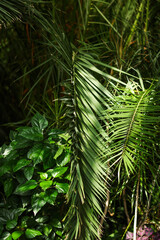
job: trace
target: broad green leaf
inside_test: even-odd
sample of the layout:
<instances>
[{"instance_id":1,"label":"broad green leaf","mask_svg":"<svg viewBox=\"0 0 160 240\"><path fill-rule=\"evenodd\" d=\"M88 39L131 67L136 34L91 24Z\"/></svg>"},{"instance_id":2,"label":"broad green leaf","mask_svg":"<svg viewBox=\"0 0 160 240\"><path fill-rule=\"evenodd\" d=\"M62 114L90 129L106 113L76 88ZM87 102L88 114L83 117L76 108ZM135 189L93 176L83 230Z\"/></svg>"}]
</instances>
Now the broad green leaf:
<instances>
[{"instance_id":1,"label":"broad green leaf","mask_svg":"<svg viewBox=\"0 0 160 240\"><path fill-rule=\"evenodd\" d=\"M36 222L42 224L46 223L48 219L48 217L47 216L43 216L41 215L40 217L36 218Z\"/></svg>"},{"instance_id":2,"label":"broad green leaf","mask_svg":"<svg viewBox=\"0 0 160 240\"><path fill-rule=\"evenodd\" d=\"M50 224L56 228L60 228L58 229L62 228L62 224L61 223L58 219L59 218L53 218L51 222L53 224Z\"/></svg>"},{"instance_id":3,"label":"broad green leaf","mask_svg":"<svg viewBox=\"0 0 160 240\"><path fill-rule=\"evenodd\" d=\"M37 182L34 180L30 180L25 183L18 186L15 191L15 194L21 193L22 191L22 193L27 191L35 189L37 186Z\"/></svg>"},{"instance_id":4,"label":"broad green leaf","mask_svg":"<svg viewBox=\"0 0 160 240\"><path fill-rule=\"evenodd\" d=\"M43 179L43 180L48 178L48 174L46 173L40 172L39 175L40 173L40 178Z\"/></svg>"},{"instance_id":5,"label":"broad green leaf","mask_svg":"<svg viewBox=\"0 0 160 240\"><path fill-rule=\"evenodd\" d=\"M40 236L43 234L41 232L33 229L27 229L25 232L26 237L30 239L35 238L36 236Z\"/></svg>"},{"instance_id":6,"label":"broad green leaf","mask_svg":"<svg viewBox=\"0 0 160 240\"><path fill-rule=\"evenodd\" d=\"M13 169L14 173L15 172L28 165L32 162L31 161L24 159L20 159L22 160L19 160Z\"/></svg>"},{"instance_id":7,"label":"broad green leaf","mask_svg":"<svg viewBox=\"0 0 160 240\"><path fill-rule=\"evenodd\" d=\"M63 134L59 134L59 138L60 137L67 141L70 137L71 136L67 133L61 133Z\"/></svg>"},{"instance_id":8,"label":"broad green leaf","mask_svg":"<svg viewBox=\"0 0 160 240\"><path fill-rule=\"evenodd\" d=\"M11 169L11 167L7 165L4 165L0 167L0 177L4 175L6 173Z\"/></svg>"},{"instance_id":9,"label":"broad green leaf","mask_svg":"<svg viewBox=\"0 0 160 240\"><path fill-rule=\"evenodd\" d=\"M67 193L69 188L69 184L67 183L62 183L56 182L56 186L55 186L59 193Z\"/></svg>"},{"instance_id":10,"label":"broad green leaf","mask_svg":"<svg viewBox=\"0 0 160 240\"><path fill-rule=\"evenodd\" d=\"M16 218L17 217L19 216L27 209L24 208L17 208L12 211L12 212Z\"/></svg>"},{"instance_id":11,"label":"broad green leaf","mask_svg":"<svg viewBox=\"0 0 160 240\"><path fill-rule=\"evenodd\" d=\"M14 162L15 159L16 161L17 157L19 157L18 151L16 150L12 150L8 153L10 154L7 154L6 159L8 161L10 161L10 163Z\"/></svg>"},{"instance_id":12,"label":"broad green leaf","mask_svg":"<svg viewBox=\"0 0 160 240\"><path fill-rule=\"evenodd\" d=\"M19 238L23 233L22 231L16 231L12 233L12 238L15 240Z\"/></svg>"},{"instance_id":13,"label":"broad green leaf","mask_svg":"<svg viewBox=\"0 0 160 240\"><path fill-rule=\"evenodd\" d=\"M16 227L17 223L17 221L13 219L14 220L11 220L7 221L6 228L8 230L10 230Z\"/></svg>"},{"instance_id":14,"label":"broad green leaf","mask_svg":"<svg viewBox=\"0 0 160 240\"><path fill-rule=\"evenodd\" d=\"M62 153L64 149L64 145L60 145L54 157L54 159L57 159Z\"/></svg>"},{"instance_id":15,"label":"broad green leaf","mask_svg":"<svg viewBox=\"0 0 160 240\"><path fill-rule=\"evenodd\" d=\"M51 233L52 229L52 227L51 226L47 224L47 225L44 226L43 231L46 236L47 236Z\"/></svg>"},{"instance_id":16,"label":"broad green leaf","mask_svg":"<svg viewBox=\"0 0 160 240\"><path fill-rule=\"evenodd\" d=\"M1 225L6 224L7 221L10 220L10 211L9 210L5 208L1 208L0 213L0 224L3 224Z\"/></svg>"},{"instance_id":17,"label":"broad green leaf","mask_svg":"<svg viewBox=\"0 0 160 240\"><path fill-rule=\"evenodd\" d=\"M64 152L60 157L56 159L56 162L58 166L65 166L70 160L70 153L66 152L68 153Z\"/></svg>"},{"instance_id":18,"label":"broad green leaf","mask_svg":"<svg viewBox=\"0 0 160 240\"><path fill-rule=\"evenodd\" d=\"M32 178L34 171L34 167L28 166L30 167L26 167L24 170L24 174L27 180L30 180Z\"/></svg>"},{"instance_id":19,"label":"broad green leaf","mask_svg":"<svg viewBox=\"0 0 160 240\"><path fill-rule=\"evenodd\" d=\"M53 192L52 193L48 195L48 200L46 201L52 205L54 205L56 200L56 198L58 194L57 190L53 190Z\"/></svg>"},{"instance_id":20,"label":"broad green leaf","mask_svg":"<svg viewBox=\"0 0 160 240\"><path fill-rule=\"evenodd\" d=\"M11 194L13 190L13 180L11 179L9 179L5 181L4 184L4 190L6 197L9 197Z\"/></svg>"},{"instance_id":21,"label":"broad green leaf","mask_svg":"<svg viewBox=\"0 0 160 240\"><path fill-rule=\"evenodd\" d=\"M27 153L27 157L32 160L33 160L33 161L35 165L43 161L44 153L45 150L43 144L37 144L35 145L34 145L32 149L29 149L31 150Z\"/></svg>"},{"instance_id":22,"label":"broad green leaf","mask_svg":"<svg viewBox=\"0 0 160 240\"><path fill-rule=\"evenodd\" d=\"M57 178L61 176L62 175L67 171L68 167L58 167L54 168L52 171L48 172L53 176L51 177Z\"/></svg>"},{"instance_id":23,"label":"broad green leaf","mask_svg":"<svg viewBox=\"0 0 160 240\"><path fill-rule=\"evenodd\" d=\"M28 147L32 145L32 140L26 138L18 135L17 136L14 142L10 143L12 144L14 149L23 149Z\"/></svg>"},{"instance_id":24,"label":"broad green leaf","mask_svg":"<svg viewBox=\"0 0 160 240\"><path fill-rule=\"evenodd\" d=\"M23 127L21 128L16 129L19 131L19 136L21 136L27 139L35 141L39 141L43 140L43 136L42 131L41 133L37 127Z\"/></svg>"},{"instance_id":25,"label":"broad green leaf","mask_svg":"<svg viewBox=\"0 0 160 240\"><path fill-rule=\"evenodd\" d=\"M10 153L12 157L13 152L16 153L17 153L17 151L13 151L13 147L10 145L8 146L4 144L1 148L1 153L4 158L8 156Z\"/></svg>"},{"instance_id":26,"label":"broad green leaf","mask_svg":"<svg viewBox=\"0 0 160 240\"><path fill-rule=\"evenodd\" d=\"M1 237L1 240L12 240L12 236L9 232L5 232Z\"/></svg>"},{"instance_id":27,"label":"broad green leaf","mask_svg":"<svg viewBox=\"0 0 160 240\"><path fill-rule=\"evenodd\" d=\"M51 187L51 186L53 182L50 180L48 181L44 181L40 182L39 186L40 184L40 186L44 191Z\"/></svg>"},{"instance_id":28,"label":"broad green leaf","mask_svg":"<svg viewBox=\"0 0 160 240\"><path fill-rule=\"evenodd\" d=\"M52 157L54 156L56 151L55 149L52 149L48 147L46 149L45 147L43 162L43 166L44 170L49 169L47 168L52 168L55 164L55 159Z\"/></svg>"},{"instance_id":29,"label":"broad green leaf","mask_svg":"<svg viewBox=\"0 0 160 240\"><path fill-rule=\"evenodd\" d=\"M39 194L35 194L34 196L33 194L32 201L32 206L34 214L35 216L37 214L46 203L46 201L43 195Z\"/></svg>"},{"instance_id":30,"label":"broad green leaf","mask_svg":"<svg viewBox=\"0 0 160 240\"><path fill-rule=\"evenodd\" d=\"M71 173L69 173L69 175L68 173L66 177L65 175L65 179L69 180L70 182L71 178Z\"/></svg>"},{"instance_id":31,"label":"broad green leaf","mask_svg":"<svg viewBox=\"0 0 160 240\"><path fill-rule=\"evenodd\" d=\"M62 237L62 231L58 231L60 230L56 231L56 233L58 236Z\"/></svg>"},{"instance_id":32,"label":"broad green leaf","mask_svg":"<svg viewBox=\"0 0 160 240\"><path fill-rule=\"evenodd\" d=\"M64 133L63 132L63 131L59 129L51 129L48 134L49 137L50 135L53 139L58 138L59 138L59 135Z\"/></svg>"},{"instance_id":33,"label":"broad green leaf","mask_svg":"<svg viewBox=\"0 0 160 240\"><path fill-rule=\"evenodd\" d=\"M26 180L26 179L22 171L17 171L15 174L16 180L20 183L18 184L22 184L27 181Z\"/></svg>"},{"instance_id":34,"label":"broad green leaf","mask_svg":"<svg viewBox=\"0 0 160 240\"><path fill-rule=\"evenodd\" d=\"M33 118L32 117L31 123L33 127L37 127L42 131L48 126L48 122L45 118L45 117L38 113L36 113Z\"/></svg>"}]
</instances>

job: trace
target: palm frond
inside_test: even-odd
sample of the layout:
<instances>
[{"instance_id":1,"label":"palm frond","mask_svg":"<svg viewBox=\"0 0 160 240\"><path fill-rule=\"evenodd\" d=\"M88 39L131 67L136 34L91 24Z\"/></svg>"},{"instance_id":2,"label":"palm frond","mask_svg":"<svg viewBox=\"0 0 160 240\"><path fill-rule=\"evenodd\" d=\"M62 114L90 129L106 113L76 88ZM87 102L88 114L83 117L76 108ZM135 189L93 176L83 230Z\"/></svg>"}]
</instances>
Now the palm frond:
<instances>
[{"instance_id":1,"label":"palm frond","mask_svg":"<svg viewBox=\"0 0 160 240\"><path fill-rule=\"evenodd\" d=\"M77 53L74 53L64 33L56 23L51 23L35 12L35 19L38 24L43 27L44 46L47 48L48 52L48 62L46 63L40 65L41 67L47 65L49 61L59 66L65 73L66 79L61 83L64 85L66 96L62 99L66 106L66 120L65 125L72 139L73 146L72 147L71 176L71 184L68 196L68 201L71 203L67 217L66 231L68 240L77 239L86 240L99 238L98 233L99 223L98 216L100 217L103 213L100 205L105 196L106 182L106 174L107 170L104 163L104 153L106 150L107 132L103 129L101 117L103 111L108 106L106 99L113 99L112 95L99 81L94 75L94 65L89 62L87 54L78 52L81 52L75 48ZM97 73L102 77L103 75L101 71ZM107 78L109 75L103 76Z\"/></svg>"},{"instance_id":2,"label":"palm frond","mask_svg":"<svg viewBox=\"0 0 160 240\"><path fill-rule=\"evenodd\" d=\"M110 132L111 144L110 146L111 150L109 158L113 166L115 163L118 168L119 176L122 165L123 165L128 175L134 172L136 165L138 161L143 165L150 164L147 162L150 157L152 160L152 150L155 139L157 132L156 124L158 125L160 118L158 112L160 111L160 107L158 101L158 93L153 89L148 89L141 92L130 94L124 94L118 97L117 98L117 104L112 109L107 111L107 118L110 123Z\"/></svg>"},{"instance_id":3,"label":"palm frond","mask_svg":"<svg viewBox=\"0 0 160 240\"><path fill-rule=\"evenodd\" d=\"M18 1L10 0L12 1L3 0L5 1L0 1L0 22L4 24L8 23L9 22L13 22L15 20L20 19L21 15L21 13L20 9L24 8L24 6L23 1Z\"/></svg>"},{"instance_id":4,"label":"palm frond","mask_svg":"<svg viewBox=\"0 0 160 240\"><path fill-rule=\"evenodd\" d=\"M111 94L105 89L93 75L91 70L83 65L81 59L85 59L85 55L81 56L77 55L74 62L73 75L71 82L74 91L71 95L70 104L72 107L68 113L72 118L68 127L68 128L72 137L73 147L73 154L71 168L71 176L72 176L70 189L68 195L69 200L71 204L68 214L67 228L68 230L68 239L77 239L86 240L98 238L98 229L99 225L98 216L102 215L100 204L105 195L105 186L106 170L104 165L103 154L106 149L107 132L102 127L100 118L102 113L106 107L106 98L112 98Z\"/></svg>"},{"instance_id":5,"label":"palm frond","mask_svg":"<svg viewBox=\"0 0 160 240\"><path fill-rule=\"evenodd\" d=\"M23 17L29 13L31 9L32 12L34 8L33 5L34 3L38 4L39 3L45 3L45 1L41 0L32 0L32 2L28 0L2 0L4 1L0 1L0 23L5 25L9 23L13 22L17 20L21 20L23 14Z\"/></svg>"}]
</instances>

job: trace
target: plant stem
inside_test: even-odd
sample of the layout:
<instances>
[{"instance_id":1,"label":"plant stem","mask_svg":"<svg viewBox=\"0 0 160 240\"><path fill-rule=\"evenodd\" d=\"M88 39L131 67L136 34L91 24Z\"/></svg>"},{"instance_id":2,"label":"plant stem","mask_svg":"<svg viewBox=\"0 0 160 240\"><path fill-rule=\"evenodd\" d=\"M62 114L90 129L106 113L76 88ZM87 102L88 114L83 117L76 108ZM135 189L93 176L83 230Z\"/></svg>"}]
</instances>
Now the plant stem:
<instances>
[{"instance_id":1,"label":"plant stem","mask_svg":"<svg viewBox=\"0 0 160 240\"><path fill-rule=\"evenodd\" d=\"M134 225L134 233L133 240L136 240L136 234L137 220L138 206L139 191L140 177L140 172L139 170L138 179L137 188L136 192L136 196L135 209Z\"/></svg>"},{"instance_id":2,"label":"plant stem","mask_svg":"<svg viewBox=\"0 0 160 240\"><path fill-rule=\"evenodd\" d=\"M99 237L101 237L102 233L103 224L105 220L105 216L106 217L109 205L110 197L110 193L108 189L106 193L107 199L105 203L105 206L103 214L101 218L99 227L98 232Z\"/></svg>"},{"instance_id":3,"label":"plant stem","mask_svg":"<svg viewBox=\"0 0 160 240\"><path fill-rule=\"evenodd\" d=\"M123 191L122 195L123 193L123 199L124 209L127 219L127 223L129 226L130 220L130 218L128 213L127 204L125 196L125 189L124 187Z\"/></svg>"},{"instance_id":4,"label":"plant stem","mask_svg":"<svg viewBox=\"0 0 160 240\"><path fill-rule=\"evenodd\" d=\"M138 12L135 19L134 23L131 29L131 32L127 40L124 48L124 52L125 52L131 41L136 29L136 27L138 23L138 21L139 19L143 8L144 0L142 0L142 1L139 7Z\"/></svg>"}]
</instances>

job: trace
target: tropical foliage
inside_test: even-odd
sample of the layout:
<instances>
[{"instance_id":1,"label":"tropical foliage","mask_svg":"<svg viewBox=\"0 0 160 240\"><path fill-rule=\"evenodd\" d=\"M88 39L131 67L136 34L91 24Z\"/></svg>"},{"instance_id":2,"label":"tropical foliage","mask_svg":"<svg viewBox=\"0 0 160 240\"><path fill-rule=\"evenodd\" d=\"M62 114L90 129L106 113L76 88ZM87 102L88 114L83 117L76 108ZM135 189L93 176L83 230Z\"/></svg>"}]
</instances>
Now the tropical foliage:
<instances>
[{"instance_id":1,"label":"tropical foliage","mask_svg":"<svg viewBox=\"0 0 160 240\"><path fill-rule=\"evenodd\" d=\"M31 178L18 183L23 184L22 189L28 186L28 182L34 185L35 196L46 194L42 191L56 191L56 184L48 169L52 168L53 173L60 166L52 159L61 157L61 151L68 151L67 139L57 133L56 140L50 138L56 133L54 129L60 128L71 137L71 161L62 167L61 181L65 176L63 171L69 166L70 172L70 185L66 195L68 203L65 214L64 229L66 239L123 239L128 229L133 230L133 239L136 239L137 227L141 227L148 222L154 229L158 229L158 222L159 210L155 208L160 193L158 184L160 167L159 152L160 109L159 98L159 45L158 40L160 23L157 14L160 8L160 1L146 0L139 1L131 0L124 1L70 0L66 3L62 1L13 1L3 0L0 4L0 15L2 39L1 52L3 75L1 84L5 83L6 88L2 95L6 100L6 93L10 93L10 84L12 82L11 89L16 90L16 97L11 90L11 102L8 108L8 122L13 121L11 117L12 113L16 113L15 103L19 103L19 118L15 118L17 124L29 121L31 115L38 111L46 115L52 134L46 135L44 139L34 123L36 117L43 120L39 126L47 121L39 114L31 120L32 127L18 127L18 135L14 135L9 148L11 152L16 150L16 154L20 154L21 150L16 149L17 136L27 139L23 158L28 158L21 162L23 167L15 171L10 161L7 167L3 166L4 156L1 161L4 171L1 175L2 183L7 173L16 174L23 171L31 164L31 169L36 160L29 157L35 151L44 151L44 159L37 163L36 178ZM26 215L33 211L33 200L29 201L30 210L22 213ZM51 229L48 233L49 237L54 239L55 232ZM36 225L35 230L45 235L41 227ZM59 209L65 198L61 197L56 209ZM49 155L51 159L45 156L45 151L51 151ZM14 164L18 164L21 159L17 162L17 155L13 160ZM57 148L55 153L51 152L52 145ZM122 225L117 226L118 218L121 218ZM49 206L50 202L45 201L44 209ZM45 161L49 161L52 166L45 166ZM41 187L43 180L47 188ZM29 149L35 140L33 150ZM54 224L47 222L52 229ZM2 147L2 156L4 152L6 147ZM26 161L34 161L25 165ZM18 176L14 177L18 182ZM4 194L8 194L4 188ZM35 213L40 214L40 210ZM7 197L11 196L12 192Z\"/></svg>"},{"instance_id":2,"label":"tropical foliage","mask_svg":"<svg viewBox=\"0 0 160 240\"><path fill-rule=\"evenodd\" d=\"M0 231L1 239L22 239L39 237L39 239L64 239L62 229L62 221L65 215L67 208L66 201L64 196L68 191L70 176L68 169L68 164L70 160L70 145L69 136L59 129L45 130L48 124L47 120L41 115L37 113L31 120L32 127L28 126L19 128L15 131L10 133L10 138L11 142L9 146L5 145L1 148L1 154L0 175L1 177L0 184L3 188L2 197L0 203Z\"/></svg>"}]
</instances>

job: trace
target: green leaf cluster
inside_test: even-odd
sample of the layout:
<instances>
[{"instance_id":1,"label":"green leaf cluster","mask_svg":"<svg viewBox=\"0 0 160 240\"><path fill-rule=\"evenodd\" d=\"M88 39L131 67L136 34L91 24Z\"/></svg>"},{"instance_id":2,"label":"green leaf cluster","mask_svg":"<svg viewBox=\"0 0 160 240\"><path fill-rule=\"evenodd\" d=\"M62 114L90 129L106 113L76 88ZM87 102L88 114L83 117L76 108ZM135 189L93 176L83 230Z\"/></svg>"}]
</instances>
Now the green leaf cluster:
<instances>
[{"instance_id":1,"label":"green leaf cluster","mask_svg":"<svg viewBox=\"0 0 160 240\"><path fill-rule=\"evenodd\" d=\"M11 133L10 136L11 141L9 145L3 145L0 150L0 177L1 197L0 204L0 233L1 239L49 239L63 239L63 219L67 210L67 206L65 203L65 196L68 191L70 175L68 167L68 164L70 160L70 143L69 136L64 132L57 129L47 130L48 122L45 117L37 113L36 113L31 120L31 126L27 126L18 128L17 131Z\"/></svg>"}]
</instances>

